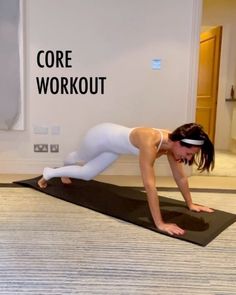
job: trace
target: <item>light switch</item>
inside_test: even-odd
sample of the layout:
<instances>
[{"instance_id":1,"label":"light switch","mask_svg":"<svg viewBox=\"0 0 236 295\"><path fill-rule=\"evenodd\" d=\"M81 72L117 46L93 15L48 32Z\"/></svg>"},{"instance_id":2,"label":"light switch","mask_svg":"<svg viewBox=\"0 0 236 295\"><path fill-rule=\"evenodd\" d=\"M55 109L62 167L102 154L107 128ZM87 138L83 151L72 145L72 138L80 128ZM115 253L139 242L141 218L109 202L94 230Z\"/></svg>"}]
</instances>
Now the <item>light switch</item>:
<instances>
[{"instance_id":1,"label":"light switch","mask_svg":"<svg viewBox=\"0 0 236 295\"><path fill-rule=\"evenodd\" d=\"M153 59L152 62L152 69L155 70L160 70L161 68L161 59Z\"/></svg>"}]
</instances>

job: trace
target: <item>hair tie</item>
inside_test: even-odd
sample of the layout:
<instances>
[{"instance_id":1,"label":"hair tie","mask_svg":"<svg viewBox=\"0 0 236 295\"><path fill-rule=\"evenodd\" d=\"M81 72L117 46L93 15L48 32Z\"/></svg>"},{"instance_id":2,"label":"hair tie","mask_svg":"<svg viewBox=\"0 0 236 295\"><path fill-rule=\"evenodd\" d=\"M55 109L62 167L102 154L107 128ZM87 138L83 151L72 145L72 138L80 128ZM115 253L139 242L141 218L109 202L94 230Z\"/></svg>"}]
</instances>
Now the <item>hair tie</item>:
<instances>
[{"instance_id":1,"label":"hair tie","mask_svg":"<svg viewBox=\"0 0 236 295\"><path fill-rule=\"evenodd\" d=\"M179 140L188 144L200 146L204 144L204 140L200 140L190 139L185 138L183 139Z\"/></svg>"}]
</instances>

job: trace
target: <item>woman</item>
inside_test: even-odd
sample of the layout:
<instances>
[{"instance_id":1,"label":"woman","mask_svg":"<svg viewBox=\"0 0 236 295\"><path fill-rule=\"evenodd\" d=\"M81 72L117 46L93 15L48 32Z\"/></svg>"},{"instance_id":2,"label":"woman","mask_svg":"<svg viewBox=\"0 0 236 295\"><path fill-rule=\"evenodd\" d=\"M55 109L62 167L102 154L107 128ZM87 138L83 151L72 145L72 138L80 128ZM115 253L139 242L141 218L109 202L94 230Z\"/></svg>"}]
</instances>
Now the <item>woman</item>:
<instances>
[{"instance_id":1,"label":"woman","mask_svg":"<svg viewBox=\"0 0 236 295\"><path fill-rule=\"evenodd\" d=\"M173 176L178 186L189 209L198 212L202 211L209 212L213 212L212 209L199 205L193 203L190 192L187 178L183 170L183 163L191 165L195 163L201 171L208 170L212 170L214 166L214 147L208 136L199 124L191 123L179 127L173 132L166 130L142 127L130 128L110 123L102 123L90 129L86 135L78 151L73 152L69 154L65 161L65 166L60 168L45 168L43 172L43 177L39 180L38 185L42 188L46 188L48 180L54 177L61 177L63 183L70 183L70 177L79 179L88 180L92 179L103 171L109 166L122 154L133 154L138 155L141 174L143 182L147 195L148 202L154 223L158 229L171 235L183 235L185 231L175 224L165 223L162 218L156 186L156 179L154 171L154 164L156 159L163 155L167 156Z\"/></svg>"}]
</instances>

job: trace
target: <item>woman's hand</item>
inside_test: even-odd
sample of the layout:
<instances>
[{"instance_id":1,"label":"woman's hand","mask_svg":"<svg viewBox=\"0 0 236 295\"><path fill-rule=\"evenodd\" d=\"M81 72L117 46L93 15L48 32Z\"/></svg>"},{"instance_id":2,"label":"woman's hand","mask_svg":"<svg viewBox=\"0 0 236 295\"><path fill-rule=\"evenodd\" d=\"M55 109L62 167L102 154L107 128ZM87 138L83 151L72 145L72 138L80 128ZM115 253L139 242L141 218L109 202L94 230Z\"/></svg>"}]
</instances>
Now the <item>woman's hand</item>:
<instances>
[{"instance_id":1,"label":"woman's hand","mask_svg":"<svg viewBox=\"0 0 236 295\"><path fill-rule=\"evenodd\" d=\"M214 210L208 207L196 204L191 204L189 207L189 208L191 211L200 212L206 212L210 213L214 212Z\"/></svg>"},{"instance_id":2,"label":"woman's hand","mask_svg":"<svg viewBox=\"0 0 236 295\"><path fill-rule=\"evenodd\" d=\"M180 228L180 227L175 224L171 223L163 223L157 227L159 230L167 233L171 235L183 235L185 232L186 231Z\"/></svg>"}]
</instances>

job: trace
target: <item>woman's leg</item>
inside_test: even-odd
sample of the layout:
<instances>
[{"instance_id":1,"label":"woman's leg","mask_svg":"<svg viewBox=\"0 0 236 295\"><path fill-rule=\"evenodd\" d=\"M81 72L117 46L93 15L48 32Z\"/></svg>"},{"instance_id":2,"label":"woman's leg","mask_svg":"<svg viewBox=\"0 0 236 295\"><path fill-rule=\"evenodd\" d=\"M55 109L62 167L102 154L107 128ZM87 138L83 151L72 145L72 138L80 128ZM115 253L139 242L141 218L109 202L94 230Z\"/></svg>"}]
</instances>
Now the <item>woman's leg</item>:
<instances>
[{"instance_id":1,"label":"woman's leg","mask_svg":"<svg viewBox=\"0 0 236 295\"><path fill-rule=\"evenodd\" d=\"M76 151L69 153L69 155L65 158L64 162L64 166L68 166L78 164L78 165L83 164L83 161L80 161L80 155L78 151ZM72 182L69 177L65 176L67 177L61 177L61 179L62 183L67 184L71 184Z\"/></svg>"},{"instance_id":2,"label":"woman's leg","mask_svg":"<svg viewBox=\"0 0 236 295\"><path fill-rule=\"evenodd\" d=\"M44 182L39 183L39 187L45 188L47 185L47 181L52 178L57 177L67 177L86 180L90 180L102 172L114 162L119 156L119 155L113 153L107 152L105 152L100 155L86 163L85 165L81 166L74 165L70 166L66 166L58 168L45 168L43 174L43 176Z\"/></svg>"},{"instance_id":3,"label":"woman's leg","mask_svg":"<svg viewBox=\"0 0 236 295\"><path fill-rule=\"evenodd\" d=\"M84 158L82 161L83 156L80 151L74 151L70 153L66 156L66 157L64 161L64 166L74 165L78 164L80 165L81 163L81 165L85 163L85 162Z\"/></svg>"},{"instance_id":4,"label":"woman's leg","mask_svg":"<svg viewBox=\"0 0 236 295\"><path fill-rule=\"evenodd\" d=\"M118 158L118 153L110 148L112 143L110 136L117 129L116 125L108 123L102 123L90 129L85 136L80 146L79 150L71 153L67 156L64 163L67 166L63 167L54 169L49 168L45 168L43 176L38 183L41 188L47 187L47 180L54 177L62 177L62 181L65 183L69 183L69 177L76 178L84 179L86 180L91 179L100 173L108 167L113 162ZM83 166L74 166L79 163Z\"/></svg>"}]
</instances>

